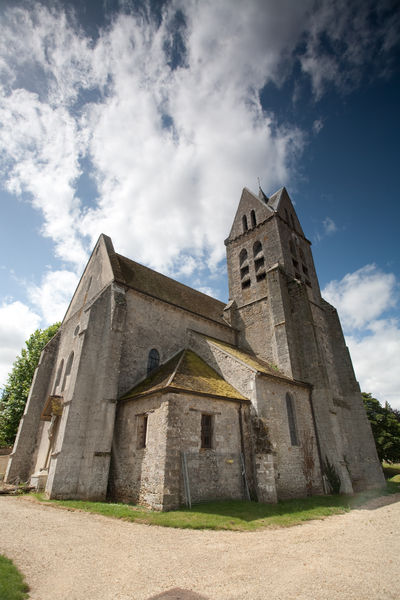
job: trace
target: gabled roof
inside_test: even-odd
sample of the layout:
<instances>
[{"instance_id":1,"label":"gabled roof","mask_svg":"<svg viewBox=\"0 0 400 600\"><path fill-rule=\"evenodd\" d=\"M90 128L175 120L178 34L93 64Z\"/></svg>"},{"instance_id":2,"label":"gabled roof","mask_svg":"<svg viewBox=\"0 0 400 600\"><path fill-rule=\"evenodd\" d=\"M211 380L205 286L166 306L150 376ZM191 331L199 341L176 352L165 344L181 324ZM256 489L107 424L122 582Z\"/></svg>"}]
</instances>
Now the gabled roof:
<instances>
[{"instance_id":1,"label":"gabled roof","mask_svg":"<svg viewBox=\"0 0 400 600\"><path fill-rule=\"evenodd\" d=\"M243 350L223 341L202 334L198 332L193 332L195 335L207 340L208 343L218 348L251 369L259 374L278 379L296 385L310 387L310 384L293 378L284 374L279 368L272 364L260 359L252 353Z\"/></svg>"},{"instance_id":2,"label":"gabled roof","mask_svg":"<svg viewBox=\"0 0 400 600\"><path fill-rule=\"evenodd\" d=\"M265 361L261 360L254 355L229 344L211 337L203 336L211 343L229 354L233 357L240 360L243 363L260 373L274 376L286 379L292 381L292 379L283 373L274 365Z\"/></svg>"},{"instance_id":3,"label":"gabled roof","mask_svg":"<svg viewBox=\"0 0 400 600\"><path fill-rule=\"evenodd\" d=\"M209 396L229 400L233 400L245 402L250 402L227 382L202 359L192 351L186 348L152 373L143 381L137 385L120 399L121 401L132 399L159 392L183 392L205 396Z\"/></svg>"},{"instance_id":4,"label":"gabled roof","mask_svg":"<svg viewBox=\"0 0 400 600\"><path fill-rule=\"evenodd\" d=\"M223 315L224 303L172 279L121 255L115 253L115 260L111 261L114 272L115 280L137 291L161 300L222 324L228 326L223 319Z\"/></svg>"}]
</instances>

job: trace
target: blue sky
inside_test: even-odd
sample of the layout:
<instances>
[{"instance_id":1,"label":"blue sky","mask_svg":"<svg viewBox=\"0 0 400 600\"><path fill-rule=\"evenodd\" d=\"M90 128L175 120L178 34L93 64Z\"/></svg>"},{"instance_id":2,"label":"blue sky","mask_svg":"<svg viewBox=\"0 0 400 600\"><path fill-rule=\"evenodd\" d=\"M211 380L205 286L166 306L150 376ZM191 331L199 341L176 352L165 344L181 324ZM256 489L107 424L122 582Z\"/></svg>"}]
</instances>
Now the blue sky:
<instances>
[{"instance_id":1,"label":"blue sky","mask_svg":"<svg viewBox=\"0 0 400 600\"><path fill-rule=\"evenodd\" d=\"M400 12L396 1L292 0L186 1L23 2L13 1L1 3L0 76L0 383L4 383L13 361L31 332L61 319L91 250L101 231L111 236L117 251L227 302L224 239L227 235L244 185L257 192L257 177L268 196L285 184L293 200L307 237L312 241L314 257L324 296L338 308L361 388L400 408L399 256L398 225L400 216L398 184Z\"/></svg>"}]
</instances>

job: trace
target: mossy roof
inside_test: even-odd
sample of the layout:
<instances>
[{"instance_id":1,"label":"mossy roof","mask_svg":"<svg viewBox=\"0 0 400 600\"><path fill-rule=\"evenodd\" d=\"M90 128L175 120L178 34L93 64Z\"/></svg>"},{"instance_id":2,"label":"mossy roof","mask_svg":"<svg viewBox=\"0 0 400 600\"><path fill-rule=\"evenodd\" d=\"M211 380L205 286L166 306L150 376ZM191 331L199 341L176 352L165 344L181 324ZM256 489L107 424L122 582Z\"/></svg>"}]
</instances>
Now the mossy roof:
<instances>
[{"instance_id":1,"label":"mossy roof","mask_svg":"<svg viewBox=\"0 0 400 600\"><path fill-rule=\"evenodd\" d=\"M161 300L222 324L228 327L227 323L223 320L223 316L224 303L189 287L121 255L115 254L113 264L115 279L133 289L150 296Z\"/></svg>"},{"instance_id":2,"label":"mossy roof","mask_svg":"<svg viewBox=\"0 0 400 600\"><path fill-rule=\"evenodd\" d=\"M185 349L171 359L152 373L144 380L123 396L121 400L132 399L143 395L147 395L159 391L167 391L186 392L194 394L205 395L224 399L242 401L249 401L242 395L193 351Z\"/></svg>"},{"instance_id":3,"label":"mossy roof","mask_svg":"<svg viewBox=\"0 0 400 600\"><path fill-rule=\"evenodd\" d=\"M261 373L278 377L292 381L292 379L280 371L276 366L265 361L259 360L256 356L242 350L225 342L209 337L205 336L207 340L228 353L235 358L239 359L242 362Z\"/></svg>"}]
</instances>

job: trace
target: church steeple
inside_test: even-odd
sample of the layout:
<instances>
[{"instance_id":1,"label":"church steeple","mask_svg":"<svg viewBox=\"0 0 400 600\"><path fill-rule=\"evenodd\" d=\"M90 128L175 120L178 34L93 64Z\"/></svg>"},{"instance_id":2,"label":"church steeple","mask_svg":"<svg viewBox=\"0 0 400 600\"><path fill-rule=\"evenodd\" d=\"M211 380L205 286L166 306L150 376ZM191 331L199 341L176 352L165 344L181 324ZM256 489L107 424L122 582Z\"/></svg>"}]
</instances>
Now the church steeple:
<instances>
[{"instance_id":1,"label":"church steeple","mask_svg":"<svg viewBox=\"0 0 400 600\"><path fill-rule=\"evenodd\" d=\"M289 291L298 288L298 292L316 304L320 303L320 292L309 241L305 237L291 200L285 188L280 189L268 198L259 184L258 196L244 188L229 237L226 241L230 300L234 301L236 321L232 312L232 324L240 330L240 342L262 358L272 361L291 377L297 369L294 360L293 348L289 342L291 325Z\"/></svg>"}]
</instances>

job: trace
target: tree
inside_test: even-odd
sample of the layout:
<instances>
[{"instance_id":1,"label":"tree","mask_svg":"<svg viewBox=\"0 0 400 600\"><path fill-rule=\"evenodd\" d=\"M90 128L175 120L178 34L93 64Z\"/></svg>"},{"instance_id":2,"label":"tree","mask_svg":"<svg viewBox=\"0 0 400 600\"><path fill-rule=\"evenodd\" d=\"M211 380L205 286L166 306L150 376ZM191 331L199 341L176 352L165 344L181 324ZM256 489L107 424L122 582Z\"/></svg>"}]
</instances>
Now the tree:
<instances>
[{"instance_id":1,"label":"tree","mask_svg":"<svg viewBox=\"0 0 400 600\"><path fill-rule=\"evenodd\" d=\"M17 433L18 425L23 413L28 396L34 373L38 363L42 351L44 347L55 334L58 330L60 323L56 323L43 330L38 329L33 333L25 343L26 347L22 349L21 353L14 362L12 370L9 374L6 384L1 394L0 403L0 446L8 446L13 444Z\"/></svg>"},{"instance_id":2,"label":"tree","mask_svg":"<svg viewBox=\"0 0 400 600\"><path fill-rule=\"evenodd\" d=\"M378 454L379 460L391 463L395 462L400 462L400 422L398 419L398 412L391 408L387 402L383 407L378 400L372 397L370 393L362 393L364 404L371 426Z\"/></svg>"}]
</instances>

